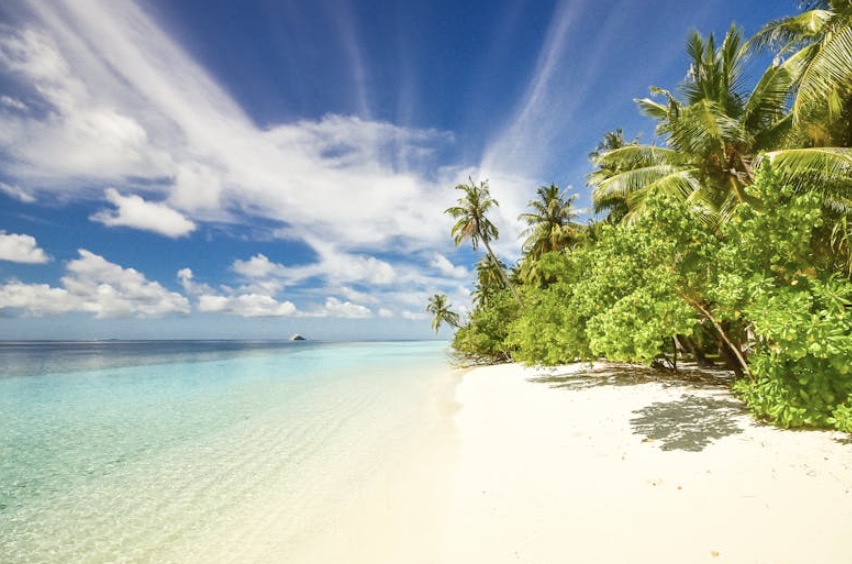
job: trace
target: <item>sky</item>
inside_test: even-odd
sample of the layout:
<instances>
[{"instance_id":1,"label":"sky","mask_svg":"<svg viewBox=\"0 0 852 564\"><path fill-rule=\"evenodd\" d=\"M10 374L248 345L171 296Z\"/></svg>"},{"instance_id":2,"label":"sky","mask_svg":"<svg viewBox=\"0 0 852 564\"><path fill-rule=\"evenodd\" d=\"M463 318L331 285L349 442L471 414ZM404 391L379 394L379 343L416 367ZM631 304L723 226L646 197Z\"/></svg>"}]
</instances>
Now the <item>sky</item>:
<instances>
[{"instance_id":1,"label":"sky","mask_svg":"<svg viewBox=\"0 0 852 564\"><path fill-rule=\"evenodd\" d=\"M434 337L425 308L429 295L444 292L461 312L468 307L476 252L454 246L449 234L453 221L442 212L456 202L456 184L487 178L500 205L492 219L501 232L495 251L511 264L520 254L518 217L539 186L554 183L577 195L580 209L589 205L588 156L606 131L623 128L627 136L654 143L653 126L634 106L651 85L674 89L689 69L683 45L691 31L723 35L733 21L749 35L770 20L797 12L795 0L432 0L428 2L361 0L4 0L0 6L0 339L285 339L296 332L314 339L413 339Z\"/></svg>"}]
</instances>

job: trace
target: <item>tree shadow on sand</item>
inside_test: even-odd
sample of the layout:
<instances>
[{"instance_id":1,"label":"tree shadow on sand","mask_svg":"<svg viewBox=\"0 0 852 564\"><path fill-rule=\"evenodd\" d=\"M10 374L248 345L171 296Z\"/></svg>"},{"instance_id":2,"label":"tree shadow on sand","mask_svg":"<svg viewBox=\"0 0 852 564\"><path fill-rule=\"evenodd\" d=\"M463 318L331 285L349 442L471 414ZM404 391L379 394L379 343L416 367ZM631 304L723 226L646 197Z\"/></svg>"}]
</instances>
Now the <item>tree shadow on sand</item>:
<instances>
[{"instance_id":1,"label":"tree shadow on sand","mask_svg":"<svg viewBox=\"0 0 852 564\"><path fill-rule=\"evenodd\" d=\"M565 374L556 373L532 377L530 381L536 383L549 384L553 387L574 390L580 390L605 386L630 386L654 382L665 387L682 386L704 389L728 389L733 380L733 374L726 370L699 367L688 365L679 371L657 370L641 366L612 364L601 366L592 366L582 372L572 372Z\"/></svg>"},{"instance_id":2,"label":"tree shadow on sand","mask_svg":"<svg viewBox=\"0 0 852 564\"><path fill-rule=\"evenodd\" d=\"M747 414L747 410L742 403L731 398L683 394L678 400L657 402L632 413L637 416L629 421L635 434L645 436L647 440L657 441L661 449L667 451L676 450L699 452L716 440L743 432L737 421L739 416ZM721 391L729 388L733 378L731 372L690 366L677 372L653 370L643 367L627 365L594 366L581 373L552 374L531 378L531 382L548 384L555 388L574 390L582 390L605 386L634 386L653 382L664 387L684 387L695 390Z\"/></svg>"},{"instance_id":3,"label":"tree shadow on sand","mask_svg":"<svg viewBox=\"0 0 852 564\"><path fill-rule=\"evenodd\" d=\"M713 442L722 438L744 432L737 422L737 417L748 413L742 403L729 399L696 396L685 394L678 400L655 403L633 412L637 416L629 421L635 434L642 435L651 440L659 441L661 451L680 450L692 452L700 452Z\"/></svg>"}]
</instances>

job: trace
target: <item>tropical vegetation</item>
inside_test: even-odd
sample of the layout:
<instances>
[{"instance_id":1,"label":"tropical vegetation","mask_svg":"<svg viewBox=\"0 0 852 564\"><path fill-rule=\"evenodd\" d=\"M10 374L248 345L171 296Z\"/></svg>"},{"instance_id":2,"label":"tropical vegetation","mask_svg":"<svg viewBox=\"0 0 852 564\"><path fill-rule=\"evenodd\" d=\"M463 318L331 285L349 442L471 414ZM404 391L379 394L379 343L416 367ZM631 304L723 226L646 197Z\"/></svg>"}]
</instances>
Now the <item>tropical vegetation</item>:
<instances>
[{"instance_id":1,"label":"tropical vegetation","mask_svg":"<svg viewBox=\"0 0 852 564\"><path fill-rule=\"evenodd\" d=\"M597 359L675 367L677 357L727 367L736 375L733 389L757 416L784 427L821 427L852 431L852 141L852 0L814 0L803 4L801 13L769 23L749 40L733 25L721 40L695 32L686 43L691 66L685 80L674 90L652 87L652 97L636 101L640 111L656 122L656 143L627 142L622 131L607 132L590 157L595 170L586 178L597 217L584 226L576 222L575 197L554 185L540 187L519 220L525 225L520 260L509 268L497 258L490 245L499 232L487 215L499 204L490 196L487 181L459 185L459 204L446 211L455 221L451 234L457 246L468 240L475 251L481 242L487 252L477 265L471 312L465 320L446 316L446 300L429 302L436 329L442 322L459 325L453 343L456 350L479 362L516 361L546 365ZM749 87L743 75L744 66L770 53L775 59Z\"/></svg>"}]
</instances>

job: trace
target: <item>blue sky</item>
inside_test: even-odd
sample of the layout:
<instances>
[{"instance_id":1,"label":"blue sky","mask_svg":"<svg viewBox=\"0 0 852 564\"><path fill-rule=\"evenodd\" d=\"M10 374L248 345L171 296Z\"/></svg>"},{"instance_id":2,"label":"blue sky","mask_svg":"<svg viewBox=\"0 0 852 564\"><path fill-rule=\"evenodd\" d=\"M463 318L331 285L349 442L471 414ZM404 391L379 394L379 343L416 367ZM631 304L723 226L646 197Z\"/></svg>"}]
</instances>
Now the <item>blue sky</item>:
<instances>
[{"instance_id":1,"label":"blue sky","mask_svg":"<svg viewBox=\"0 0 852 564\"><path fill-rule=\"evenodd\" d=\"M632 99L646 96L650 85L674 88L687 72L684 44L690 30L723 34L733 21L750 34L766 21L796 12L794 0L620 0L493 0L406 2L383 0L50 0L5 0L0 7L0 339L183 338L286 338L296 331L317 339L428 338L431 334L424 307L429 295L444 292L462 309L468 300L473 252L453 247L444 210L455 202L454 186L470 177L488 178L501 207L493 219L501 230L498 252L512 262L519 254L517 217L542 183L573 187L580 206L588 205L587 156L605 132L619 127L652 142L651 124L637 113Z\"/></svg>"}]
</instances>

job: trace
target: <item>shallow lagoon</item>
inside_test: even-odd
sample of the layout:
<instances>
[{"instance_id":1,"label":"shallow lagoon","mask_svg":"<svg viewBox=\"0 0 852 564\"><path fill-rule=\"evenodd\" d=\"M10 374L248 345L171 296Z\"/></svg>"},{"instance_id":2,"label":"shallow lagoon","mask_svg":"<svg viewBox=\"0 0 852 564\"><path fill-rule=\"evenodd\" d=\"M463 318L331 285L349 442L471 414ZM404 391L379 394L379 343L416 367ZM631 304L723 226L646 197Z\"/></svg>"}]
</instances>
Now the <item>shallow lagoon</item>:
<instances>
[{"instance_id":1,"label":"shallow lagoon","mask_svg":"<svg viewBox=\"0 0 852 564\"><path fill-rule=\"evenodd\" d=\"M316 532L332 526L341 508L351 504L359 488L409 453L437 419L435 388L448 378L445 342L340 343L186 342L0 343L0 531L0 558L3 562L134 561L181 561L197 555L238 557L241 543L264 546L263 555L283 558ZM242 539L225 533L239 529Z\"/></svg>"}]
</instances>

